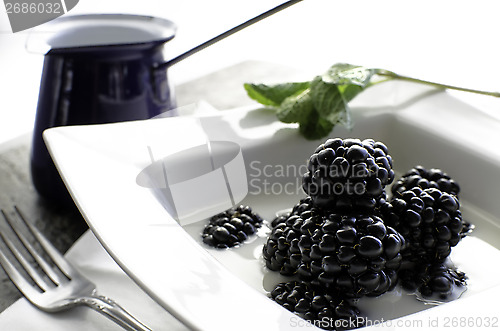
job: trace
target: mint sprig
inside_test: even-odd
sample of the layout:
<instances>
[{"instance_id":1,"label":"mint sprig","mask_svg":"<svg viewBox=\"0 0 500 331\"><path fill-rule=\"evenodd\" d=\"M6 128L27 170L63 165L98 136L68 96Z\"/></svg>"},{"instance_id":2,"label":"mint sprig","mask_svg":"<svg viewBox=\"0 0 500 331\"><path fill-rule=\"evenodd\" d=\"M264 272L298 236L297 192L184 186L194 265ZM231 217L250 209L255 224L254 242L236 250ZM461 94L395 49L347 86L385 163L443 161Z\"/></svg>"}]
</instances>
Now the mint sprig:
<instances>
[{"instance_id":1,"label":"mint sprig","mask_svg":"<svg viewBox=\"0 0 500 331\"><path fill-rule=\"evenodd\" d=\"M316 77L310 82L289 83L272 85L245 83L244 87L249 97L262 104L275 109L277 118L281 121L287 123L298 123L301 134L308 139L319 139L328 135L336 124L340 124L350 128L352 124L348 102L368 86L375 70L348 64L335 64L325 74Z\"/></svg>"},{"instance_id":2,"label":"mint sprig","mask_svg":"<svg viewBox=\"0 0 500 331\"><path fill-rule=\"evenodd\" d=\"M409 81L446 89L451 89L500 97L500 93L494 92L487 92L431 82L400 75L384 69L372 69L361 66L343 63L337 63L329 68L323 75L316 76L312 81L286 83L271 85L245 83L244 87L249 97L258 102L275 110L277 118L284 123L299 123L299 131L305 138L314 140L326 137L337 124L350 128L352 124L348 103L367 88L381 82L396 79Z\"/></svg>"}]
</instances>

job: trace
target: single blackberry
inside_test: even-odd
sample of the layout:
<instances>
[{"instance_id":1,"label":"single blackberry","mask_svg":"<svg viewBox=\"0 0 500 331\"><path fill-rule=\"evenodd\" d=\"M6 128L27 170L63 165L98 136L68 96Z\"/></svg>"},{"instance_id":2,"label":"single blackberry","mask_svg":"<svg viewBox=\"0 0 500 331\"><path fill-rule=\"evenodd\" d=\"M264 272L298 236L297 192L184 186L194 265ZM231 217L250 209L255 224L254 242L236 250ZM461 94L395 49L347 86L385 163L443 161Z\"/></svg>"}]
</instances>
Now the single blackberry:
<instances>
[{"instance_id":1,"label":"single blackberry","mask_svg":"<svg viewBox=\"0 0 500 331\"><path fill-rule=\"evenodd\" d=\"M392 167L392 159L388 152L387 148L382 142L376 142L372 139L361 140L357 139L346 139L337 138L329 139L318 147L308 160L308 171L303 177L303 191L312 198L315 205L324 209L338 211L369 211L373 210L379 197L383 194L385 186L393 182L394 174Z\"/></svg>"},{"instance_id":2,"label":"single blackberry","mask_svg":"<svg viewBox=\"0 0 500 331\"><path fill-rule=\"evenodd\" d=\"M272 231L263 249L263 255L268 268L286 275L298 275L300 279L316 286L337 291L349 297L376 296L391 290L397 283L397 271L403 258L400 252L405 243L403 237L392 228L385 225L378 216L350 216L335 214L324 214L318 209L312 208L297 214L291 214L286 221L277 225Z\"/></svg>"},{"instance_id":3,"label":"single blackberry","mask_svg":"<svg viewBox=\"0 0 500 331\"><path fill-rule=\"evenodd\" d=\"M310 197L302 198L293 208L291 212L287 215L280 215L271 222L272 230L263 248L263 256L267 266L270 270L277 271L284 275L294 275L297 271L297 260L300 256L299 240L301 235L300 229L303 224L303 220L313 217L322 217L322 211L314 206Z\"/></svg>"},{"instance_id":4,"label":"single blackberry","mask_svg":"<svg viewBox=\"0 0 500 331\"><path fill-rule=\"evenodd\" d=\"M253 212L251 208L247 206L240 205L229 209L212 217L204 229L202 235L203 242L208 245L217 248L226 248L235 246L241 243L247 239L247 237L255 233L257 228L259 228L262 224L263 220L257 213Z\"/></svg>"},{"instance_id":5,"label":"single blackberry","mask_svg":"<svg viewBox=\"0 0 500 331\"><path fill-rule=\"evenodd\" d=\"M400 234L404 236L408 244L408 248L403 251L403 256L405 260L430 263L442 262L450 255L452 247L456 246L463 236L462 232L464 227L458 199L453 195L434 188L423 189L415 187L410 190L400 192L391 200L390 204L385 204L380 210L386 224L395 228Z\"/></svg>"},{"instance_id":6,"label":"single blackberry","mask_svg":"<svg viewBox=\"0 0 500 331\"><path fill-rule=\"evenodd\" d=\"M328 330L344 330L354 328L358 328L364 326L364 319L360 318L360 314L359 310L338 293L334 294L327 292L322 288L315 287L307 283L298 281L292 281L278 284L270 294L272 299L282 306L306 320L313 325Z\"/></svg>"},{"instance_id":7,"label":"single blackberry","mask_svg":"<svg viewBox=\"0 0 500 331\"><path fill-rule=\"evenodd\" d=\"M444 192L452 194L458 197L460 190L460 186L446 173L440 169L433 168L429 170L419 165L406 172L399 180L394 183L391 189L394 196L397 196L397 192L401 193L415 187L419 187L423 189L432 188L436 188Z\"/></svg>"},{"instance_id":8,"label":"single blackberry","mask_svg":"<svg viewBox=\"0 0 500 331\"><path fill-rule=\"evenodd\" d=\"M421 294L423 298L427 298L436 297L440 299L446 299L450 297L454 289L458 287L462 287L466 286L467 280L465 273L461 272L442 263L431 264L423 263L416 264L413 264L409 267L402 268L399 272L400 281L403 288L410 291L416 291Z\"/></svg>"}]
</instances>

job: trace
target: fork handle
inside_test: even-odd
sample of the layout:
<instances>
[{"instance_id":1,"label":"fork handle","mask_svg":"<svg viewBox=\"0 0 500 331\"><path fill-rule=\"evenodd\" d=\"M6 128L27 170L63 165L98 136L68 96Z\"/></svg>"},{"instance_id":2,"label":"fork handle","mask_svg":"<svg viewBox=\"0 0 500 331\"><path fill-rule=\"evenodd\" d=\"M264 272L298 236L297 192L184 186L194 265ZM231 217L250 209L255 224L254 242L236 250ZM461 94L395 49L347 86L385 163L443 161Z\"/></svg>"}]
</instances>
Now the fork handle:
<instances>
[{"instance_id":1,"label":"fork handle","mask_svg":"<svg viewBox=\"0 0 500 331\"><path fill-rule=\"evenodd\" d=\"M107 317L122 327L126 330L133 331L152 331L152 330L139 321L128 312L115 301L107 297L98 294L95 290L91 295L80 299L80 303L85 305L93 309Z\"/></svg>"}]
</instances>

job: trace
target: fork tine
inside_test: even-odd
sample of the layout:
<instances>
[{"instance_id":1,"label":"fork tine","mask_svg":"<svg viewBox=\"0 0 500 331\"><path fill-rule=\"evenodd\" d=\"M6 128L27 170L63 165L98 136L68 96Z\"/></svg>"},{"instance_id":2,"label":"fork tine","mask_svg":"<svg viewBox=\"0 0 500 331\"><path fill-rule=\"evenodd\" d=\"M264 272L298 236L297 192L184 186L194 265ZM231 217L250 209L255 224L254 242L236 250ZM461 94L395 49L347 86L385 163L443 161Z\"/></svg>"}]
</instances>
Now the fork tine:
<instances>
[{"instance_id":1,"label":"fork tine","mask_svg":"<svg viewBox=\"0 0 500 331\"><path fill-rule=\"evenodd\" d=\"M55 272L49 264L37 251L33 246L26 238L17 227L7 214L2 210L3 216L8 224L27 250L35 260L50 279L57 285L67 280L63 277ZM24 219L23 220L27 225L28 223Z\"/></svg>"},{"instance_id":2,"label":"fork tine","mask_svg":"<svg viewBox=\"0 0 500 331\"><path fill-rule=\"evenodd\" d=\"M42 288L45 284L36 286L24 276L24 271L19 272L12 263L17 257L22 266L30 264L24 262L24 256L31 254L34 259L44 260L36 252L24 235L18 229L21 225L11 220L5 212L0 209L5 221L25 246L21 251L17 251L12 241L0 232L0 236L13 254L6 254L0 250L0 265L12 281L28 300L41 310L51 313L69 309L78 305L85 305L106 316L127 330L152 331L114 301L97 293L95 284L81 274L72 266L65 259L36 228L36 227L26 220L18 208L14 207L19 219L23 222L31 234L27 235L31 241L38 241L37 248L42 247L45 251L44 255L48 255L52 260L50 269L60 269L60 276L67 280L61 284L53 283L57 286L52 286L44 292ZM40 279L45 280L45 274ZM28 266L25 273L29 273ZM69 279L63 276L64 272Z\"/></svg>"},{"instance_id":3,"label":"fork tine","mask_svg":"<svg viewBox=\"0 0 500 331\"><path fill-rule=\"evenodd\" d=\"M31 301L39 296L41 293L27 281L21 273L19 273L9 260L4 253L0 249L0 264L6 273L19 290Z\"/></svg>"},{"instance_id":4,"label":"fork tine","mask_svg":"<svg viewBox=\"0 0 500 331\"><path fill-rule=\"evenodd\" d=\"M30 231L33 235L38 241L45 251L62 273L70 279L79 274L79 273L64 257L41 233L34 225L27 221L17 206L13 206L15 210L24 224L28 227Z\"/></svg>"},{"instance_id":5,"label":"fork tine","mask_svg":"<svg viewBox=\"0 0 500 331\"><path fill-rule=\"evenodd\" d=\"M1 232L0 235L7 246L13 255L36 284L38 285L41 290L46 291L50 289L51 285L43 279L40 275L27 260L19 250L15 246L11 240L4 236ZM6 259L7 257L4 255Z\"/></svg>"}]
</instances>

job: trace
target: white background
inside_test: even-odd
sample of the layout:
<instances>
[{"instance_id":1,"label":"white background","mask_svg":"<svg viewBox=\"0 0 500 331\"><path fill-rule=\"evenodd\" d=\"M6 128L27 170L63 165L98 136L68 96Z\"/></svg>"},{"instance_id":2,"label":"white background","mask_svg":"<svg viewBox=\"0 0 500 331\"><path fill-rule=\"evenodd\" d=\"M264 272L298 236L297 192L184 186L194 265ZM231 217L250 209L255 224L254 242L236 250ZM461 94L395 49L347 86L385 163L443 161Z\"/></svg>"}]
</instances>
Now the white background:
<instances>
[{"instance_id":1,"label":"white background","mask_svg":"<svg viewBox=\"0 0 500 331\"><path fill-rule=\"evenodd\" d=\"M172 67L168 74L175 85L216 70L248 59L269 61L297 67L315 74L321 73L334 63L343 62L383 68L420 78L481 89L500 91L500 48L498 44L500 2L493 0L464 1L460 0L427 0L415 2L395 0L382 1L368 0L306 0L225 40ZM69 14L96 13L134 13L168 18L178 25L178 35L166 46L166 57L170 58L282 2L275 0L147 0L134 1L112 0L81 0ZM29 30L12 34L4 7L0 6L0 143L31 131L34 120L43 59L43 55L27 53L24 46ZM461 94L457 95L500 118L500 101L491 97L479 97Z\"/></svg>"}]
</instances>

